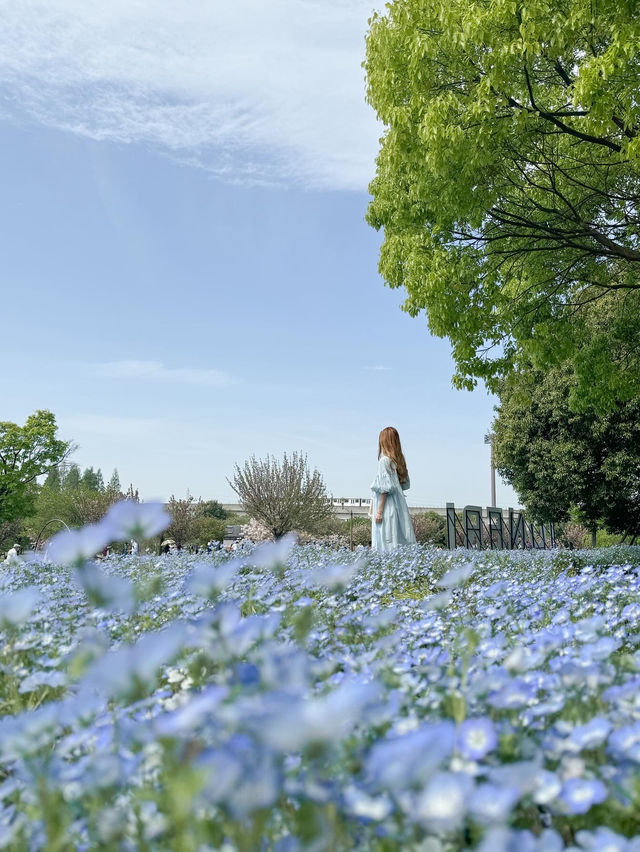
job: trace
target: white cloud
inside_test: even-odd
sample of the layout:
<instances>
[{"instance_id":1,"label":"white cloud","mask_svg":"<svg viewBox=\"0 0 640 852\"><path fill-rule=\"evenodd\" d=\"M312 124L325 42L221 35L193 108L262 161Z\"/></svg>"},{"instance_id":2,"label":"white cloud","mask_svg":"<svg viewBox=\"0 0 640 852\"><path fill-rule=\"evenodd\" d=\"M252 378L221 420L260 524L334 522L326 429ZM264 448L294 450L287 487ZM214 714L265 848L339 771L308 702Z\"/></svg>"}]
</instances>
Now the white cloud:
<instances>
[{"instance_id":1,"label":"white cloud","mask_svg":"<svg viewBox=\"0 0 640 852\"><path fill-rule=\"evenodd\" d=\"M225 372L215 369L189 368L172 368L164 366L161 362L150 360L124 360L94 365L91 371L96 375L107 378L168 382L174 382L184 384L219 387L226 386L232 383L232 378Z\"/></svg>"},{"instance_id":2,"label":"white cloud","mask_svg":"<svg viewBox=\"0 0 640 852\"><path fill-rule=\"evenodd\" d=\"M388 366L377 365L375 366L365 366L363 369L370 371L374 371L378 372L385 371L390 371L392 368Z\"/></svg>"},{"instance_id":3,"label":"white cloud","mask_svg":"<svg viewBox=\"0 0 640 852\"><path fill-rule=\"evenodd\" d=\"M379 130L371 108L365 104L362 62L367 21L375 0L191 0L179 3L149 0L0 0L0 110L8 117L29 119L95 139L149 144L231 181L265 182L299 182L308 186L361 191L372 177Z\"/></svg>"},{"instance_id":4,"label":"white cloud","mask_svg":"<svg viewBox=\"0 0 640 852\"><path fill-rule=\"evenodd\" d=\"M79 433L84 439L86 435L112 439L117 441L143 439L155 433L162 424L161 419L89 414L78 414L59 417L61 432L68 432L76 437Z\"/></svg>"}]
</instances>

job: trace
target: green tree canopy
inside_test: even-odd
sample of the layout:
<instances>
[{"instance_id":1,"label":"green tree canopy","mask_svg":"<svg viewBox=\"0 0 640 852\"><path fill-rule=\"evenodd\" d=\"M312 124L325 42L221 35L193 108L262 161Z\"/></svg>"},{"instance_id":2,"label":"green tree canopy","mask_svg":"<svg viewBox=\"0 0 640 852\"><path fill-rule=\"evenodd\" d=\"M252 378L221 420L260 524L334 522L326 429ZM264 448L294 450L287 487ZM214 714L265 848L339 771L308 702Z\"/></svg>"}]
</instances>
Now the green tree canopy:
<instances>
[{"instance_id":1,"label":"green tree canopy","mask_svg":"<svg viewBox=\"0 0 640 852\"><path fill-rule=\"evenodd\" d=\"M216 500L210 500L201 502L199 511L202 516L205 517L223 520L228 519L228 513L220 502Z\"/></svg>"},{"instance_id":2,"label":"green tree canopy","mask_svg":"<svg viewBox=\"0 0 640 852\"><path fill-rule=\"evenodd\" d=\"M511 483L533 517L541 521L568 521L573 508L578 519L593 531L600 522L611 532L632 535L640 534L640 399L620 403L606 413L599 413L593 408L577 412L570 407L569 397L576 380L572 366L565 365L544 374L534 370L512 373L503 384L497 418L494 423L494 457L497 469L504 478Z\"/></svg>"},{"instance_id":3,"label":"green tree canopy","mask_svg":"<svg viewBox=\"0 0 640 852\"><path fill-rule=\"evenodd\" d=\"M81 474L79 466L74 463L68 466L62 479L62 487L66 490L72 491L80 488L81 478Z\"/></svg>"},{"instance_id":4,"label":"green tree canopy","mask_svg":"<svg viewBox=\"0 0 640 852\"><path fill-rule=\"evenodd\" d=\"M99 492L104 490L104 482L102 473L100 469L94 470L94 467L87 467L81 476L80 483L82 487L89 491Z\"/></svg>"},{"instance_id":5,"label":"green tree canopy","mask_svg":"<svg viewBox=\"0 0 640 852\"><path fill-rule=\"evenodd\" d=\"M385 233L379 268L388 285L407 289L406 310L414 316L425 309L432 333L450 339L457 368L454 384L470 388L481 378L495 391L501 377L521 361L543 369L574 358L576 370L575 402L613 408L619 398L632 398L640 388L640 117L640 16L634 0L420 0L392 0L383 16L374 15L367 41L368 98L386 126L367 220ZM603 303L606 322L596 320L590 306Z\"/></svg>"},{"instance_id":6,"label":"green tree canopy","mask_svg":"<svg viewBox=\"0 0 640 852\"><path fill-rule=\"evenodd\" d=\"M70 442L60 440L57 436L57 427L54 415L47 410L39 410L29 416L23 426L8 422L0 422L0 520L5 522L24 517L32 512L37 492L37 479L58 465L72 449Z\"/></svg>"},{"instance_id":7,"label":"green tree canopy","mask_svg":"<svg viewBox=\"0 0 640 852\"><path fill-rule=\"evenodd\" d=\"M121 489L121 485L119 475L117 469L114 470L107 484L107 490L111 491L115 493L120 493Z\"/></svg>"}]
</instances>

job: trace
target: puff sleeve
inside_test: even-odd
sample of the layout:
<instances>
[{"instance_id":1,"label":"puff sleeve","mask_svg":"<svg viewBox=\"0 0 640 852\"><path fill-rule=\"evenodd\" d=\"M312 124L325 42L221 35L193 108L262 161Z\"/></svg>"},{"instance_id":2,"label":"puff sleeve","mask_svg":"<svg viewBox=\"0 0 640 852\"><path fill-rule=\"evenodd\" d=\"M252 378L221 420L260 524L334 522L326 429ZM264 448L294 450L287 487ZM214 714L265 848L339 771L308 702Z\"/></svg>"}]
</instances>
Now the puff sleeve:
<instances>
[{"instance_id":1,"label":"puff sleeve","mask_svg":"<svg viewBox=\"0 0 640 852\"><path fill-rule=\"evenodd\" d=\"M371 490L377 493L388 493L394 490L395 486L394 480L395 478L391 462L386 456L382 456L379 461L377 474L371 485Z\"/></svg>"}]
</instances>

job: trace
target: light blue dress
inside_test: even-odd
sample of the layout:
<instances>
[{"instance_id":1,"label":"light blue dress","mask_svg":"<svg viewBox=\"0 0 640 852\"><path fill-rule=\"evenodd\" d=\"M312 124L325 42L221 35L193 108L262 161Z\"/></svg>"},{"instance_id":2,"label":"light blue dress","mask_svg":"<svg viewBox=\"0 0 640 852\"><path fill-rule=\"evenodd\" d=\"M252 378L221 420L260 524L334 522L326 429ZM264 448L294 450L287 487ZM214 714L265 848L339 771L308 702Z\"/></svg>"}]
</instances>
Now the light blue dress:
<instances>
[{"instance_id":1,"label":"light blue dress","mask_svg":"<svg viewBox=\"0 0 640 852\"><path fill-rule=\"evenodd\" d=\"M382 455L379 460L377 474L371 486L373 494L372 507L372 549L379 551L389 551L401 545L416 544L416 539L404 492L410 487L409 479L401 485L399 481L394 462L387 456ZM383 520L379 525L375 520L379 498L381 493L386 493L387 497L383 513Z\"/></svg>"}]
</instances>

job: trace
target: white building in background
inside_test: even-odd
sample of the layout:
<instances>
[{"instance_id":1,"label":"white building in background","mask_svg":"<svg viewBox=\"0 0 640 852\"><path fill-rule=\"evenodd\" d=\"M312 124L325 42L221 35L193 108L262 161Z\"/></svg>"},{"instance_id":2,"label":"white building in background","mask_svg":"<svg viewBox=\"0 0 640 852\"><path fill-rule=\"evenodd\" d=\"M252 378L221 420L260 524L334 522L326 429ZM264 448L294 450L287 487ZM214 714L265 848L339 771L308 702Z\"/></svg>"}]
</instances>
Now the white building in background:
<instances>
[{"instance_id":1,"label":"white building in background","mask_svg":"<svg viewBox=\"0 0 640 852\"><path fill-rule=\"evenodd\" d=\"M346 520L353 516L367 516L369 512L371 498L351 497L338 498L332 497L331 501L335 515L342 520ZM419 514L431 511L446 517L446 508L442 507L417 507L409 506L409 510L410 514ZM224 504L224 509L231 513L238 514L242 514L242 510L240 504Z\"/></svg>"}]
</instances>

